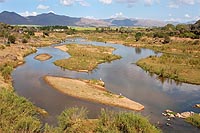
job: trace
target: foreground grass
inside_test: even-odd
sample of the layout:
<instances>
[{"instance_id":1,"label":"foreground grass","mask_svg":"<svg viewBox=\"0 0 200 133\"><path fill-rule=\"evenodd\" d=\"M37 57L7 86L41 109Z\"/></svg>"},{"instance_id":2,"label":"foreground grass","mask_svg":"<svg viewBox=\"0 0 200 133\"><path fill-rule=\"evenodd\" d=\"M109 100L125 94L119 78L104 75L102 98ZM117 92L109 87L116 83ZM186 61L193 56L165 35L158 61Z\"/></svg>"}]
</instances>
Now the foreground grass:
<instances>
[{"instance_id":1,"label":"foreground grass","mask_svg":"<svg viewBox=\"0 0 200 133\"><path fill-rule=\"evenodd\" d=\"M160 77L169 78L179 81L189 83L196 84L200 84L200 60L199 58L195 58L184 56L168 54L163 54L163 55L159 57L155 56L151 56L145 59L143 59L139 60L136 64L145 70L151 72L149 73L154 73L160 76Z\"/></svg>"},{"instance_id":2,"label":"foreground grass","mask_svg":"<svg viewBox=\"0 0 200 133\"><path fill-rule=\"evenodd\" d=\"M200 115L199 114L195 114L190 117L186 118L186 122L188 122L197 127L200 128Z\"/></svg>"},{"instance_id":3,"label":"foreground grass","mask_svg":"<svg viewBox=\"0 0 200 133\"><path fill-rule=\"evenodd\" d=\"M97 133L103 132L101 133L140 133L138 132L147 133L157 133L162 132L154 126L150 124L150 123L147 118L143 117L142 116L137 114L124 112L116 113L108 111L102 110L100 115L98 119L88 119L87 116L88 111L86 109L82 108L81 109L75 108L69 108L71 109L64 110L58 118L58 127L51 127L47 125L46 126L45 131L46 133L51 132L61 132L82 133L86 133L90 132Z\"/></svg>"},{"instance_id":4,"label":"foreground grass","mask_svg":"<svg viewBox=\"0 0 200 133\"><path fill-rule=\"evenodd\" d=\"M22 97L17 96L14 92L7 89L2 88L1 90L0 88L0 104L1 102L0 111L0 132L14 132L12 131L19 132L39 132L41 128L41 123L39 119L38 120L38 115L36 107L30 102L24 98Z\"/></svg>"},{"instance_id":5,"label":"foreground grass","mask_svg":"<svg viewBox=\"0 0 200 133\"><path fill-rule=\"evenodd\" d=\"M72 56L68 59L64 59L55 61L54 64L63 68L76 71L91 71L95 68L96 68L98 64L107 62L111 62L113 60L120 59L121 57L117 55L113 55L112 53L115 49L111 47L96 46L90 45L71 44L67 45L66 44L67 50L67 52Z\"/></svg>"}]
</instances>

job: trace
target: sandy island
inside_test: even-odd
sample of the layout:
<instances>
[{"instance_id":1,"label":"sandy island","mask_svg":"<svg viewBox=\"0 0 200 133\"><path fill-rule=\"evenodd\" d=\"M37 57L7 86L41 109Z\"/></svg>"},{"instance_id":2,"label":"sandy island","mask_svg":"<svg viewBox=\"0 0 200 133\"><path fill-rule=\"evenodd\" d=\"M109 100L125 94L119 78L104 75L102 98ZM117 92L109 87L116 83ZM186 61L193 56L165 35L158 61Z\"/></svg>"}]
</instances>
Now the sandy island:
<instances>
[{"instance_id":1,"label":"sandy island","mask_svg":"<svg viewBox=\"0 0 200 133\"><path fill-rule=\"evenodd\" d=\"M60 46L55 46L54 48L60 49L60 50L65 52L69 49L65 46L67 45L62 45Z\"/></svg>"},{"instance_id":2,"label":"sandy island","mask_svg":"<svg viewBox=\"0 0 200 133\"><path fill-rule=\"evenodd\" d=\"M41 61L50 60L48 59L52 58L52 56L46 53L42 54L40 54L34 57L34 59Z\"/></svg>"},{"instance_id":3,"label":"sandy island","mask_svg":"<svg viewBox=\"0 0 200 133\"><path fill-rule=\"evenodd\" d=\"M44 78L46 82L54 88L64 93L74 97L91 101L104 104L109 105L120 107L136 111L139 111L144 109L144 106L127 98L126 97L111 93L111 92L106 91L106 90L104 87L92 84L86 80L81 80L66 78L61 77L45 76Z\"/></svg>"}]
</instances>

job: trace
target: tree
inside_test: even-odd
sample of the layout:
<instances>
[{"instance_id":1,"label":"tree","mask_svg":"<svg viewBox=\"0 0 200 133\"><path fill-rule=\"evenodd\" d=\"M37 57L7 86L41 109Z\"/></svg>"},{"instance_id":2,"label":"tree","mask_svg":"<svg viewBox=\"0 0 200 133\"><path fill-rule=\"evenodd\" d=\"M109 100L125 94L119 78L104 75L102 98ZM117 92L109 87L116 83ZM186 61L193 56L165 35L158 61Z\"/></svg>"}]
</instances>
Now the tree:
<instances>
[{"instance_id":1,"label":"tree","mask_svg":"<svg viewBox=\"0 0 200 133\"><path fill-rule=\"evenodd\" d=\"M15 36L11 35L9 36L8 37L8 43L15 43L16 39Z\"/></svg>"},{"instance_id":2,"label":"tree","mask_svg":"<svg viewBox=\"0 0 200 133\"><path fill-rule=\"evenodd\" d=\"M141 32L137 32L135 35L136 42L137 41L139 41L141 39L142 35L142 33Z\"/></svg>"},{"instance_id":3,"label":"tree","mask_svg":"<svg viewBox=\"0 0 200 133\"><path fill-rule=\"evenodd\" d=\"M165 36L164 38L164 42L162 43L166 44L170 42L171 40L169 36Z\"/></svg>"}]
</instances>

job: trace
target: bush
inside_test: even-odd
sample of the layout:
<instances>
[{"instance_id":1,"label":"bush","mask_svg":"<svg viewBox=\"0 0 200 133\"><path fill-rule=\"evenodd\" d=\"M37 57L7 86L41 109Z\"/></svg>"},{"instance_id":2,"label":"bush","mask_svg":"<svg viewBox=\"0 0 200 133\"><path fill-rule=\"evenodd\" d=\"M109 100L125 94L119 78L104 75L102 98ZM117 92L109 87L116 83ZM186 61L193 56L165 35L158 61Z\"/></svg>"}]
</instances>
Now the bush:
<instances>
[{"instance_id":1,"label":"bush","mask_svg":"<svg viewBox=\"0 0 200 133\"><path fill-rule=\"evenodd\" d=\"M164 38L164 42L162 43L166 44L170 42L171 40L169 36L165 36Z\"/></svg>"},{"instance_id":2,"label":"bush","mask_svg":"<svg viewBox=\"0 0 200 133\"><path fill-rule=\"evenodd\" d=\"M135 35L136 42L137 41L139 41L141 39L142 35L142 33L141 32L137 32Z\"/></svg>"},{"instance_id":3,"label":"bush","mask_svg":"<svg viewBox=\"0 0 200 133\"><path fill-rule=\"evenodd\" d=\"M41 123L37 117L37 114L35 106L30 102L24 98L22 97L17 96L13 91L10 91L6 89L2 88L1 90L0 88L0 104L1 102L0 111L0 132L39 132L41 128Z\"/></svg>"},{"instance_id":4,"label":"bush","mask_svg":"<svg viewBox=\"0 0 200 133\"><path fill-rule=\"evenodd\" d=\"M148 120L140 115L139 115L132 113L125 112L117 113L112 112L103 110L101 111L101 115L99 119L99 124L96 130L97 132L122 133L120 132L125 133L141 132L144 133L159 133L160 131L155 127L150 124Z\"/></svg>"},{"instance_id":5,"label":"bush","mask_svg":"<svg viewBox=\"0 0 200 133\"><path fill-rule=\"evenodd\" d=\"M4 45L0 45L0 50L5 49L5 46Z\"/></svg>"},{"instance_id":6,"label":"bush","mask_svg":"<svg viewBox=\"0 0 200 133\"><path fill-rule=\"evenodd\" d=\"M43 32L43 36L49 36L49 32Z\"/></svg>"},{"instance_id":7,"label":"bush","mask_svg":"<svg viewBox=\"0 0 200 133\"><path fill-rule=\"evenodd\" d=\"M16 39L15 36L11 35L9 36L8 37L8 43L15 43Z\"/></svg>"},{"instance_id":8,"label":"bush","mask_svg":"<svg viewBox=\"0 0 200 133\"><path fill-rule=\"evenodd\" d=\"M13 71L13 67L11 66L6 66L2 68L1 67L1 72L3 77L4 77L5 80L8 80L10 77L11 72Z\"/></svg>"},{"instance_id":9,"label":"bush","mask_svg":"<svg viewBox=\"0 0 200 133\"><path fill-rule=\"evenodd\" d=\"M199 114L195 114L190 117L186 118L186 121L199 128L200 128L200 115Z\"/></svg>"},{"instance_id":10,"label":"bush","mask_svg":"<svg viewBox=\"0 0 200 133\"><path fill-rule=\"evenodd\" d=\"M22 39L22 43L28 43L28 40L24 38Z\"/></svg>"},{"instance_id":11,"label":"bush","mask_svg":"<svg viewBox=\"0 0 200 133\"><path fill-rule=\"evenodd\" d=\"M74 131L73 132L77 130L81 127L81 122L87 118L87 115L88 111L84 108L69 108L71 109L64 110L58 118L58 123L59 127L62 131L69 132L70 130L70 132ZM73 128L76 123L76 126L75 127L77 128L73 129Z\"/></svg>"}]
</instances>

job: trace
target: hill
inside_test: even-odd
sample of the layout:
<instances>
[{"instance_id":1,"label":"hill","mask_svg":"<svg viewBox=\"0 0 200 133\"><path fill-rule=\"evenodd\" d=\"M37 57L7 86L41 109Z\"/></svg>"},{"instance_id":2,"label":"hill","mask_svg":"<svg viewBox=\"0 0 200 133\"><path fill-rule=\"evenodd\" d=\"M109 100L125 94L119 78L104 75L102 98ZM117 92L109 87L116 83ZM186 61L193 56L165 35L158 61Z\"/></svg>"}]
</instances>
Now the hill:
<instances>
[{"instance_id":1,"label":"hill","mask_svg":"<svg viewBox=\"0 0 200 133\"><path fill-rule=\"evenodd\" d=\"M24 17L14 12L11 12L5 11L1 13L0 14L0 22L13 25L55 25L74 26L118 26L126 26L145 27L152 27L156 26L158 27L166 25L166 22L162 21L153 20L145 19L123 18L118 18L102 19L98 19L80 18L67 16L63 15L59 15L52 13L46 13L40 14L36 16L32 16Z\"/></svg>"}]
</instances>

